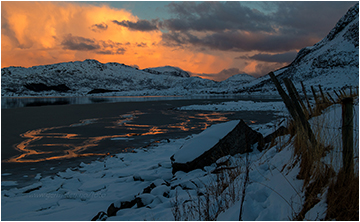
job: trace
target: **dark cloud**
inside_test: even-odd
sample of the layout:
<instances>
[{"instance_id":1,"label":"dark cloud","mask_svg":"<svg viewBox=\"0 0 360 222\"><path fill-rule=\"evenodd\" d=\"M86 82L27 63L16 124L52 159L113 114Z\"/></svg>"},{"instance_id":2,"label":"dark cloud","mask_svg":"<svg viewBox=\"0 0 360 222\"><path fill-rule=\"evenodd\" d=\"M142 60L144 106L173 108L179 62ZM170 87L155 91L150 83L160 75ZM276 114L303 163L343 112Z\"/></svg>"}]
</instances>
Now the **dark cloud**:
<instances>
[{"instance_id":1,"label":"dark cloud","mask_svg":"<svg viewBox=\"0 0 360 222\"><path fill-rule=\"evenodd\" d=\"M268 54L262 53L256 54L252 56L241 56L234 59L248 59L265 62L280 63L291 63L295 58L297 54L297 52L296 51L292 51L290 52L275 54Z\"/></svg>"},{"instance_id":2,"label":"dark cloud","mask_svg":"<svg viewBox=\"0 0 360 222\"><path fill-rule=\"evenodd\" d=\"M205 35L200 37L189 32L175 32L163 33L162 38L162 44L170 46L183 46L190 45L190 47L196 46L199 47L206 47L213 50L230 51L251 51L255 50L269 52L280 52L299 49L309 45L314 44L313 38L308 36L294 35L279 35L264 33L251 33L240 31L226 31L222 32L217 32Z\"/></svg>"},{"instance_id":3,"label":"dark cloud","mask_svg":"<svg viewBox=\"0 0 360 222\"><path fill-rule=\"evenodd\" d=\"M110 50L102 50L95 52L98 54L111 55L114 53Z\"/></svg>"},{"instance_id":4,"label":"dark cloud","mask_svg":"<svg viewBox=\"0 0 360 222\"><path fill-rule=\"evenodd\" d=\"M169 30L174 31L186 31L190 30L203 31L215 31L234 30L263 31L273 31L271 24L267 17L262 13L257 10L250 9L249 7L244 6L239 2L230 1L232 2L204 2L200 3L190 2L172 2L167 6L170 12L174 14L174 18L163 21L163 26Z\"/></svg>"},{"instance_id":5,"label":"dark cloud","mask_svg":"<svg viewBox=\"0 0 360 222\"><path fill-rule=\"evenodd\" d=\"M114 42L110 40L106 41L100 40L98 40L87 38L86 38L79 36L74 36L71 34L66 35L61 43L61 44L63 48L64 49L80 51L93 51L98 54L124 54L126 50L126 49L122 47L124 45L121 43Z\"/></svg>"},{"instance_id":6,"label":"dark cloud","mask_svg":"<svg viewBox=\"0 0 360 222\"><path fill-rule=\"evenodd\" d=\"M108 25L104 23L99 23L101 24L95 24L90 27L91 30L95 32L100 32L104 31L108 29Z\"/></svg>"},{"instance_id":7,"label":"dark cloud","mask_svg":"<svg viewBox=\"0 0 360 222\"><path fill-rule=\"evenodd\" d=\"M136 46L139 47L147 47L147 44L143 42L139 43L136 43Z\"/></svg>"},{"instance_id":8,"label":"dark cloud","mask_svg":"<svg viewBox=\"0 0 360 222\"><path fill-rule=\"evenodd\" d=\"M61 43L64 49L75 50L84 51L88 51L93 50L100 49L100 45L95 41L95 39L86 38L78 36L73 36L70 34L66 35Z\"/></svg>"},{"instance_id":9,"label":"dark cloud","mask_svg":"<svg viewBox=\"0 0 360 222\"><path fill-rule=\"evenodd\" d=\"M187 31L191 30L198 31L216 31L233 30L269 32L274 33L279 31L278 29L303 31L307 33L316 33L323 37L347 11L350 7L354 5L354 2L295 2L282 1L276 2L262 2L258 4L264 7L260 10L250 8L239 2L209 2L200 3L192 2L173 2L167 5L168 10L173 14L175 18L164 20L163 26L171 31Z\"/></svg>"},{"instance_id":10,"label":"dark cloud","mask_svg":"<svg viewBox=\"0 0 360 222\"><path fill-rule=\"evenodd\" d=\"M324 38L329 31L334 27L336 23L347 11L351 7L355 4L355 2L335 1L328 2L318 1L301 2L293 1L290 2L286 1L280 1L276 3L277 11L269 16L272 21L280 28L283 33L290 32L302 32L316 36L320 38Z\"/></svg>"},{"instance_id":11,"label":"dark cloud","mask_svg":"<svg viewBox=\"0 0 360 222\"><path fill-rule=\"evenodd\" d=\"M120 22L116 20L113 20L112 22L118 25L129 28L129 29L139 31L151 31L158 30L157 24L158 22L158 20L150 20L152 21L144 20L140 20L136 22L133 22L124 20Z\"/></svg>"},{"instance_id":12,"label":"dark cloud","mask_svg":"<svg viewBox=\"0 0 360 222\"><path fill-rule=\"evenodd\" d=\"M204 2L200 3L192 2L172 2L167 7L174 17L158 23L158 26L169 31L162 35L162 43L169 46L194 47L226 51L250 51L257 50L267 52L281 52L293 50L298 50L304 47L312 45L324 38L330 30L334 27L336 23L355 2L263 2L259 3L259 10L249 8L238 2Z\"/></svg>"}]
</instances>

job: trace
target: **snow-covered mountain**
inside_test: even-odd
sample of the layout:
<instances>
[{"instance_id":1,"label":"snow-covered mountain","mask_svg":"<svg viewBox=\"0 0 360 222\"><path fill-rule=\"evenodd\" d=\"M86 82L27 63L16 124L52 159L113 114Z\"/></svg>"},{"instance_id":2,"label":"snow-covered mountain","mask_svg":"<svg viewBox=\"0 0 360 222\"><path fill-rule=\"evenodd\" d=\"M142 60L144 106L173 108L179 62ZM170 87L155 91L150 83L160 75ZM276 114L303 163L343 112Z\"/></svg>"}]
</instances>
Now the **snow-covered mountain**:
<instances>
[{"instance_id":1,"label":"snow-covered mountain","mask_svg":"<svg viewBox=\"0 0 360 222\"><path fill-rule=\"evenodd\" d=\"M1 76L2 96L27 96L34 95L49 96L62 95L66 96L83 95L102 93L102 95L181 95L206 94L210 92L218 92L220 93L237 88L243 83L247 83L255 78L245 74L240 77L233 77L220 83L212 80L195 77L190 77L189 73L178 68L169 66L153 68L149 68L142 70L122 64L116 63L108 63L104 64L94 60L81 61L63 63L41 66L36 66L28 68L18 67L10 67L1 69Z\"/></svg>"},{"instance_id":2,"label":"snow-covered mountain","mask_svg":"<svg viewBox=\"0 0 360 222\"><path fill-rule=\"evenodd\" d=\"M148 68L142 70L153 74L159 74L175 76L182 77L190 77L189 73L179 68L170 66L165 66L163 67Z\"/></svg>"},{"instance_id":3,"label":"snow-covered mountain","mask_svg":"<svg viewBox=\"0 0 360 222\"><path fill-rule=\"evenodd\" d=\"M190 77L188 73L178 68L170 67L164 67L141 70L123 64L115 63L108 63L104 64L94 60L86 60L82 62L78 61L41 66L36 66L28 68L16 67L3 68L1 73L2 81L2 96L50 95L85 95L89 93L110 93L120 95L170 95L183 94L189 91L212 88L216 85L215 81L194 77Z\"/></svg>"},{"instance_id":4,"label":"snow-covered mountain","mask_svg":"<svg viewBox=\"0 0 360 222\"><path fill-rule=\"evenodd\" d=\"M350 8L346 14L338 21L336 25L324 39L312 46L301 49L293 62L289 65L274 72L278 79L282 79L286 77L292 80L297 88L301 89L300 80L308 87L321 84L324 90L330 90L358 86L359 82L359 3ZM272 83L269 76L267 75L248 84L243 91L261 93L266 92L275 91L275 87Z\"/></svg>"}]
</instances>

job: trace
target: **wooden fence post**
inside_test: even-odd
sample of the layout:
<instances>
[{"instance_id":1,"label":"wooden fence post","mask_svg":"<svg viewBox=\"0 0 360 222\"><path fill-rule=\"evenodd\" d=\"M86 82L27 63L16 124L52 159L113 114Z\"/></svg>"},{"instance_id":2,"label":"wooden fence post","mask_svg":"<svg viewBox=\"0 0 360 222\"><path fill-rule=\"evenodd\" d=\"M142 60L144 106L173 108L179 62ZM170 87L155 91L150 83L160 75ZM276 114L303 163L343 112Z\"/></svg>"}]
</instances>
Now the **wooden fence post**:
<instances>
[{"instance_id":1,"label":"wooden fence post","mask_svg":"<svg viewBox=\"0 0 360 222\"><path fill-rule=\"evenodd\" d=\"M297 121L299 120L298 114L296 113L295 108L289 97L286 93L282 88L280 84L272 71L271 73L270 71L269 75L271 78L271 79L275 85L287 108L294 120Z\"/></svg>"},{"instance_id":2,"label":"wooden fence post","mask_svg":"<svg viewBox=\"0 0 360 222\"><path fill-rule=\"evenodd\" d=\"M329 103L329 101L324 94L322 90L321 85L318 85L321 95L323 101L321 102L325 103Z\"/></svg>"},{"instance_id":3,"label":"wooden fence post","mask_svg":"<svg viewBox=\"0 0 360 222\"><path fill-rule=\"evenodd\" d=\"M328 96L335 105L336 102L328 92L327 93Z\"/></svg>"},{"instance_id":4,"label":"wooden fence post","mask_svg":"<svg viewBox=\"0 0 360 222\"><path fill-rule=\"evenodd\" d=\"M309 113L301 99L301 98L294 85L292 81L287 78L286 79L285 77L284 82L286 85L285 80L285 78L287 82L288 80L288 83L296 97L296 102L297 100L300 104L302 108L302 110L306 116L306 119L308 119L309 115Z\"/></svg>"},{"instance_id":5,"label":"wooden fence post","mask_svg":"<svg viewBox=\"0 0 360 222\"><path fill-rule=\"evenodd\" d=\"M314 148L318 147L318 144L315 135L314 135L310 125L308 122L306 117L302 109L297 101L296 96L296 92L293 90L297 90L291 86L293 85L292 82L288 78L284 78L284 82L287 89L289 93L290 98L291 98L294 105L296 111L299 117L300 123L307 134L310 141L313 147Z\"/></svg>"},{"instance_id":6,"label":"wooden fence post","mask_svg":"<svg viewBox=\"0 0 360 222\"><path fill-rule=\"evenodd\" d=\"M320 103L318 99L318 95L317 95L315 90L313 86L311 86L311 89L316 103L316 107L317 107L319 103Z\"/></svg>"},{"instance_id":7,"label":"wooden fence post","mask_svg":"<svg viewBox=\"0 0 360 222\"><path fill-rule=\"evenodd\" d=\"M353 109L353 98L351 97L347 97L343 99L342 100L342 131L343 153L343 167L345 174L349 177L353 176L354 172L353 150L353 116L354 118Z\"/></svg>"},{"instance_id":8,"label":"wooden fence post","mask_svg":"<svg viewBox=\"0 0 360 222\"><path fill-rule=\"evenodd\" d=\"M302 87L302 88L305 98L307 102L308 108L308 112L310 116L313 115L312 112L312 108L309 101L306 91L305 87L302 81L300 82Z\"/></svg>"},{"instance_id":9,"label":"wooden fence post","mask_svg":"<svg viewBox=\"0 0 360 222\"><path fill-rule=\"evenodd\" d=\"M269 75L271 79L275 85L287 108L293 118L297 123L301 125L301 126L307 134L310 141L315 148L318 144L313 133L309 124L304 114L301 109L300 105L296 102L296 98L295 94L292 90L292 86L291 88L290 84L288 90L290 90L289 93L292 98L290 99L289 97L282 88L276 77L273 72L270 72ZM284 81L286 85L287 85L285 81Z\"/></svg>"},{"instance_id":10,"label":"wooden fence post","mask_svg":"<svg viewBox=\"0 0 360 222\"><path fill-rule=\"evenodd\" d=\"M339 96L337 92L334 90L334 92L338 98L338 100L341 100L341 96Z\"/></svg>"}]
</instances>

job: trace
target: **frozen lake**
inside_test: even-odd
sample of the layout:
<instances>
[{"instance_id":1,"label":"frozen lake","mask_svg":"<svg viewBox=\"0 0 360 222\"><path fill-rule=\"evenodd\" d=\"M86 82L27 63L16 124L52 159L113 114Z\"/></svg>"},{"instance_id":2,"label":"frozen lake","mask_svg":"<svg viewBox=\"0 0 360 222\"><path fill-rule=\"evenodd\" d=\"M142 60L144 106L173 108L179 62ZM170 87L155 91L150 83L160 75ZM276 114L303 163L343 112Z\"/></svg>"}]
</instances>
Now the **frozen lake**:
<instances>
[{"instance_id":1,"label":"frozen lake","mask_svg":"<svg viewBox=\"0 0 360 222\"><path fill-rule=\"evenodd\" d=\"M16 104L17 108L2 108L2 176L3 181L17 181L19 187L31 184L39 173L43 176L55 174L70 167L74 167L82 162L87 163L95 159L121 152L131 152L133 148L143 147L160 140L185 137L192 134L200 132L212 124L233 120L244 119L248 124L257 123L266 123L278 118L271 112L253 112L249 111L233 112L205 111L186 111L178 110L174 108L195 104L206 104L240 100L256 100L260 102L259 98L209 97L196 98L166 97L115 97L94 97L90 98L19 98L8 100L2 98L2 104ZM260 101L278 101L278 98L267 98Z\"/></svg>"}]
</instances>

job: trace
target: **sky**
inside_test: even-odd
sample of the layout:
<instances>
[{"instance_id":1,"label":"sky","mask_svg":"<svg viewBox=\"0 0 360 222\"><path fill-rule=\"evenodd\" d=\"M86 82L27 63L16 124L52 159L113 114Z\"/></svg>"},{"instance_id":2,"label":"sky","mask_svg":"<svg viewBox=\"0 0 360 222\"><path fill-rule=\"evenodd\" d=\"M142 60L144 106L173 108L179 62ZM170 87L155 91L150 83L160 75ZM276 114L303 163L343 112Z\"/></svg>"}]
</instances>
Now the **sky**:
<instances>
[{"instance_id":1,"label":"sky","mask_svg":"<svg viewBox=\"0 0 360 222\"><path fill-rule=\"evenodd\" d=\"M234 1L227 2L163 1L108 1L87 1L75 2L65 1L39 2L1 1L1 67L18 66L27 67L74 61L82 61L86 59L95 59L103 63L112 62L122 63L141 69L168 65L178 67L195 76L221 81L235 74L244 73L259 77L291 63L300 49L313 45L325 37L338 21L356 1L349 2L345 1L290 2L280 1L252 2Z\"/></svg>"}]
</instances>

